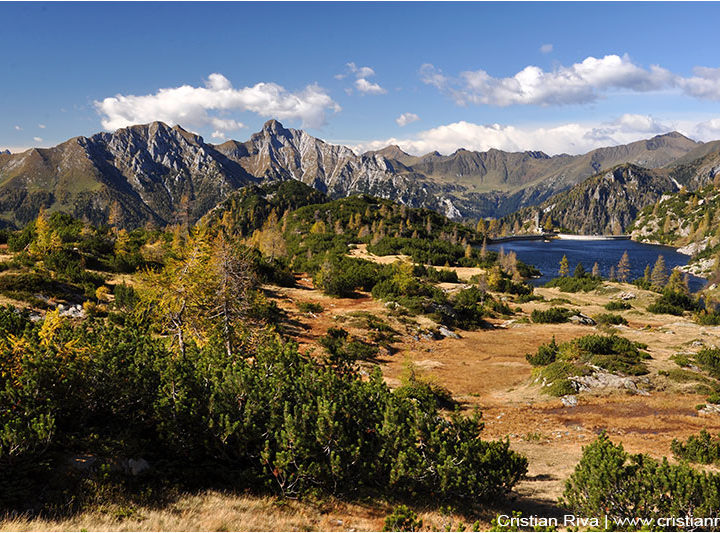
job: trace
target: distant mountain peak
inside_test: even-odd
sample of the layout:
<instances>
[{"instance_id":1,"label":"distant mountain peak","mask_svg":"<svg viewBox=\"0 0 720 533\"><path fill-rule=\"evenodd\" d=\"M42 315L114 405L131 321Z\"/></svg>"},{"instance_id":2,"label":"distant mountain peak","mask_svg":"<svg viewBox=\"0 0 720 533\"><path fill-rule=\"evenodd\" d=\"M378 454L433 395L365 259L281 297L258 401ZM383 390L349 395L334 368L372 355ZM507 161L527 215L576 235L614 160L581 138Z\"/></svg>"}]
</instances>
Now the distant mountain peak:
<instances>
[{"instance_id":1,"label":"distant mountain peak","mask_svg":"<svg viewBox=\"0 0 720 533\"><path fill-rule=\"evenodd\" d=\"M698 142L690 138L677 131L673 131L662 134L660 134L654 137L655 138L665 138L686 139L694 142Z\"/></svg>"},{"instance_id":2,"label":"distant mountain peak","mask_svg":"<svg viewBox=\"0 0 720 533\"><path fill-rule=\"evenodd\" d=\"M368 151L363 154L368 156L375 155L379 155L384 157L388 159L394 159L401 160L407 158L413 158L409 154L405 152L397 145L389 145L379 150Z\"/></svg>"},{"instance_id":3,"label":"distant mountain peak","mask_svg":"<svg viewBox=\"0 0 720 533\"><path fill-rule=\"evenodd\" d=\"M336 198L357 194L368 194L392 199L412 207L427 207L455 217L501 216L529 205L535 205L593 175L627 161L649 168L658 168L687 155L682 162L689 162L712 151L714 143L699 144L674 131L645 141L601 149L582 155L549 156L541 152L470 151L462 148L447 156L434 151L420 157L408 154L395 144L359 156L346 146L330 144L301 130L286 128L273 118L247 140L210 144L183 127L158 121L71 139L52 148L34 149L21 154L3 154L0 159L0 222L21 225L35 217L40 205L104 223L110 203L117 201L123 206L123 226L140 226L149 220L163 225L177 220L177 210L183 198L190 198L192 218L200 217L235 189L269 180L298 180Z\"/></svg>"},{"instance_id":4,"label":"distant mountain peak","mask_svg":"<svg viewBox=\"0 0 720 533\"><path fill-rule=\"evenodd\" d=\"M283 133L287 131L284 127L278 120L274 119L269 119L271 120L266 121L263 126L262 131L274 134Z\"/></svg>"}]
</instances>

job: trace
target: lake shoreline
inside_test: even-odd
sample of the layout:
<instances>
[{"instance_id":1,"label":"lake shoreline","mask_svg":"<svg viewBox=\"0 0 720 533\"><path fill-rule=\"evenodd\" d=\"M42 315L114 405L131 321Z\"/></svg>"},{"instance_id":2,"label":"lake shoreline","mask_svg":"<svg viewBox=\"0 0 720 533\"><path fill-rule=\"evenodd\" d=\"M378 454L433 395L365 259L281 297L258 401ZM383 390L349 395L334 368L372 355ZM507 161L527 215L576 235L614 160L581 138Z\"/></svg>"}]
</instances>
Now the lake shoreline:
<instances>
[{"instance_id":1,"label":"lake shoreline","mask_svg":"<svg viewBox=\"0 0 720 533\"><path fill-rule=\"evenodd\" d=\"M642 277L646 266L652 268L660 254L665 258L668 273L675 267L691 275L691 288L694 292L702 289L707 283L708 274L704 272L706 265L688 265L689 256L679 252L676 248L658 243L648 243L626 238L622 239L592 238L588 239L576 238L565 239L561 238L545 239L538 235L532 239L526 238L499 241L488 245L489 249L497 251L504 249L506 253L513 251L521 261L536 267L542 272L540 278L532 280L533 285L541 285L556 276L559 263L563 256L567 256L571 273L579 262L588 271L597 261L602 277L609 277L617 265L622 255L627 251L631 264L630 276L634 279Z\"/></svg>"}]
</instances>

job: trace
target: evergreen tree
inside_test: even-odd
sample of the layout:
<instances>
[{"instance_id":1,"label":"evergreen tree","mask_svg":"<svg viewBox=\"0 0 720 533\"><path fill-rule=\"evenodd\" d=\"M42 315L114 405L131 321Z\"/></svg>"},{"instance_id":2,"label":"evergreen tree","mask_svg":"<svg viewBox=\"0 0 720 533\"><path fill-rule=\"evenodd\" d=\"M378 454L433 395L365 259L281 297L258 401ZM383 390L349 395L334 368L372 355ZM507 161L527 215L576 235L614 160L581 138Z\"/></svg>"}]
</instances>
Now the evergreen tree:
<instances>
[{"instance_id":1,"label":"evergreen tree","mask_svg":"<svg viewBox=\"0 0 720 533\"><path fill-rule=\"evenodd\" d=\"M617 267L616 273L618 281L627 282L629 277L630 271L630 265L629 256L626 250L622 255Z\"/></svg>"},{"instance_id":2,"label":"evergreen tree","mask_svg":"<svg viewBox=\"0 0 720 533\"><path fill-rule=\"evenodd\" d=\"M111 204L109 209L108 218L108 225L116 232L121 220L122 216L122 212L121 207L118 201L114 200Z\"/></svg>"},{"instance_id":3,"label":"evergreen tree","mask_svg":"<svg viewBox=\"0 0 720 533\"><path fill-rule=\"evenodd\" d=\"M581 262L579 262L576 267L574 271L574 277L577 278L581 278L585 276L586 272Z\"/></svg>"},{"instance_id":4,"label":"evergreen tree","mask_svg":"<svg viewBox=\"0 0 720 533\"><path fill-rule=\"evenodd\" d=\"M652 287L656 289L661 289L667 284L668 280L666 265L663 256L659 255L655 264L652 270L650 279Z\"/></svg>"},{"instance_id":5,"label":"evergreen tree","mask_svg":"<svg viewBox=\"0 0 720 533\"><path fill-rule=\"evenodd\" d=\"M662 234L667 235L671 232L672 228L672 221L670 217L671 216L666 215L662 226Z\"/></svg>"},{"instance_id":6,"label":"evergreen tree","mask_svg":"<svg viewBox=\"0 0 720 533\"><path fill-rule=\"evenodd\" d=\"M569 273L569 264L566 255L564 255L559 263L560 267L558 272L560 276L567 276Z\"/></svg>"},{"instance_id":7,"label":"evergreen tree","mask_svg":"<svg viewBox=\"0 0 720 533\"><path fill-rule=\"evenodd\" d=\"M674 268L671 273L666 286L673 291L678 292L685 294L689 294L689 289L686 277L683 277L682 273L678 268Z\"/></svg>"},{"instance_id":8,"label":"evergreen tree","mask_svg":"<svg viewBox=\"0 0 720 533\"><path fill-rule=\"evenodd\" d=\"M52 229L46 214L44 208L41 208L40 212L35 222L35 237L28 247L28 251L35 256L41 257L53 252L59 251L62 247L62 241L58 233Z\"/></svg>"},{"instance_id":9,"label":"evergreen tree","mask_svg":"<svg viewBox=\"0 0 720 533\"><path fill-rule=\"evenodd\" d=\"M543 230L546 232L552 232L554 228L554 224L551 216L549 215L548 215L545 220L544 224L543 225Z\"/></svg>"}]
</instances>

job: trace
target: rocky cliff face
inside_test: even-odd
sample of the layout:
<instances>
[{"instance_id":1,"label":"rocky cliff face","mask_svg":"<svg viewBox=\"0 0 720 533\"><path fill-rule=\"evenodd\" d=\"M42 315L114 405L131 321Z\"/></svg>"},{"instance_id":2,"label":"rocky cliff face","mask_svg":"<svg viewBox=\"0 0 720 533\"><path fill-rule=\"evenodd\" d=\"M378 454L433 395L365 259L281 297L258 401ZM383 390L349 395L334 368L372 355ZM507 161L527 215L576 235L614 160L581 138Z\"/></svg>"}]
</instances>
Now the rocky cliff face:
<instances>
[{"instance_id":1,"label":"rocky cliff face","mask_svg":"<svg viewBox=\"0 0 720 533\"><path fill-rule=\"evenodd\" d=\"M428 207L455 219L505 215L528 205L535 205L568 188L607 165L629 161L658 167L698 148L698 144L678 134L669 134L624 146L605 148L580 156L549 156L541 152L508 153L497 150L478 152L460 150L446 157L434 152L421 157L410 156L395 146L357 156L347 147L329 144L300 130L286 128L273 119L246 142L231 141L215 146L178 126L172 127L158 122L72 139L51 149L33 149L20 154L0 154L0 222L19 226L35 218L40 207L62 210L97 223L106 221L111 203L117 202L121 208L123 226L134 227L150 221L161 225L177 221L182 211L194 222L233 191L252 183L296 179L336 198L361 193L392 199L413 207ZM688 168L695 160L689 159L683 163Z\"/></svg>"},{"instance_id":2,"label":"rocky cliff face","mask_svg":"<svg viewBox=\"0 0 720 533\"><path fill-rule=\"evenodd\" d=\"M634 220L642 208L656 202L665 194L679 191L680 185L664 170L650 170L631 164L624 164L599 174L587 180L567 191L551 197L537 207L527 208L507 217L506 221L512 226L518 221L521 225L533 220L551 218L554 226L563 230L583 234L622 234Z\"/></svg>"},{"instance_id":3,"label":"rocky cliff face","mask_svg":"<svg viewBox=\"0 0 720 533\"><path fill-rule=\"evenodd\" d=\"M409 170L400 163L390 160L380 154L366 154L358 156L347 147L329 144L300 130L286 129L278 121L272 120L266 123L261 132L255 134L246 142L229 141L217 146L217 150L241 166L250 174L259 178L275 180L296 179L325 193L334 198L360 193L364 193L386 198L392 198L413 207L423 206L443 210L442 189L422 176Z\"/></svg>"},{"instance_id":4,"label":"rocky cliff face","mask_svg":"<svg viewBox=\"0 0 720 533\"><path fill-rule=\"evenodd\" d=\"M692 261L687 270L695 274L705 276L716 269L716 260L720 251L720 159L720 142L715 141L704 146L697 153L691 154L666 169L669 175L676 181L682 184L683 188L677 193L664 195L656 202L645 207L630 228L633 238L640 241L665 244L681 248L678 250L692 256Z\"/></svg>"},{"instance_id":5,"label":"rocky cliff face","mask_svg":"<svg viewBox=\"0 0 720 533\"><path fill-rule=\"evenodd\" d=\"M79 217L85 216L94 222L105 222L111 203L116 202L121 206L121 222L128 226L137 226L149 221L160 224L172 223L186 202L192 219L197 219L234 190L254 181L253 177L198 137L177 126L173 128L159 122L122 129L112 133L101 133L88 138L77 137L50 149L35 149L0 159L0 211L6 221L20 225L34 218L40 207L61 209Z\"/></svg>"}]
</instances>

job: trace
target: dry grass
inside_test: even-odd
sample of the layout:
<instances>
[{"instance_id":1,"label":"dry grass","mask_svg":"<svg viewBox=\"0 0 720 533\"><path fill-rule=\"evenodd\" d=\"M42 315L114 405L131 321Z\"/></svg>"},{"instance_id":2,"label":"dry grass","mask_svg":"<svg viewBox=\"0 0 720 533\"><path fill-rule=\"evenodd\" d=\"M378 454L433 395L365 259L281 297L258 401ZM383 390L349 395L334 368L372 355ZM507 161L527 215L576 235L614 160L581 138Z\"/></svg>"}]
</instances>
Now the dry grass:
<instances>
[{"instance_id":1,"label":"dry grass","mask_svg":"<svg viewBox=\"0 0 720 533\"><path fill-rule=\"evenodd\" d=\"M79 514L69 519L58 520L14 518L0 521L0 531L381 531L386 517L394 507L384 502L374 502L366 504L354 504L336 501L313 503L267 497L206 492L194 495L186 495L162 509L109 507ZM436 510L419 510L418 514L423 520L426 529L438 531L452 525L471 524L474 520L456 513L443 514ZM483 528L489 525L488 520L479 520Z\"/></svg>"},{"instance_id":2,"label":"dry grass","mask_svg":"<svg viewBox=\"0 0 720 533\"><path fill-rule=\"evenodd\" d=\"M584 447L605 430L615 442L622 442L631 453L647 453L657 457L669 455L672 438L684 438L706 427L711 433L720 432L720 415L699 415L694 407L705 399L693 391L692 386L672 380L658 372L678 369L671 356L680 351L698 351L702 344L720 346L720 327L700 326L688 318L651 314L644 310L658 295L625 284L607 284L597 292L568 294L555 289L535 289L544 299L563 298L571 301L563 306L576 308L588 315L606 312L603 306L622 291L631 291L638 296L630 302L634 309L618 312L629 320L629 327L616 328L619 334L648 345L650 374L649 396L632 395L623 391L600 391L580 394L578 407L564 407L558 399L542 395L532 379L532 369L523 356L554 336L559 343L599 331L595 327L566 324L555 325L492 320L494 328L460 333L461 338L435 341L415 338L381 303L362 293L355 298L330 298L314 288L311 281L303 280L294 288L267 287L296 325L294 336L303 349L313 348L330 327L344 327L357 336L366 335L359 322L346 316L360 311L379 316L399 333L394 353L383 353L378 361L389 386L396 386L408 360L436 382L448 388L465 409L481 408L485 423L484 438L509 438L513 448L529 457L529 477L518 485L515 499L505 504L511 508L544 515L558 512L556 502ZM316 531L380 530L391 506L381 502L366 504L281 502L274 498L230 495L213 492L185 496L161 510L138 509L128 515L121 509L98 510L57 522L38 520L6 520L0 524L0 530L95 530L99 531L254 530ZM474 521L460 516L449 517L432 510L419 513L428 529L443 530L449 525ZM551 304L546 301L521 304L522 311L514 318L527 318L534 309L547 309ZM324 310L316 315L298 312L298 302L320 303ZM427 327L429 318L413 317L414 322ZM360 257L367 252L359 247L353 254ZM489 526L490 510L481 525ZM392 262L400 257L374 258Z\"/></svg>"},{"instance_id":3,"label":"dry grass","mask_svg":"<svg viewBox=\"0 0 720 533\"><path fill-rule=\"evenodd\" d=\"M349 253L350 256L371 261L380 264L391 264L397 261L412 262L412 257L405 255L397 255L377 256L368 252L366 244L358 244ZM441 267L433 267L441 269L453 271L457 274L459 279L463 281L467 281L473 276L480 274L485 273L485 269L474 267L454 267L445 266Z\"/></svg>"},{"instance_id":4,"label":"dry grass","mask_svg":"<svg viewBox=\"0 0 720 533\"><path fill-rule=\"evenodd\" d=\"M528 318L533 309L546 309L552 305L548 300L563 298L571 301L563 306L578 309L587 315L607 312L603 306L622 292L633 292L637 297L630 302L634 309L617 312L627 318L630 326L616 328L617 333L634 341L646 343L652 359L648 361L651 374L650 396L635 396L622 391L601 391L580 394L580 407L564 407L558 399L543 395L531 377L532 370L524 356L555 336L558 343L599 331L594 326L539 324L493 320L494 329L460 332L461 339L424 340L401 334L395 346L397 353L382 356L379 361L386 381L390 386L398 386L406 363L411 362L436 382L448 388L467 410L479 407L484 414L486 438L510 438L512 447L530 458L530 478L520 484L518 505L528 498L552 503L561 495L564 481L579 459L583 446L588 444L603 430L634 453L643 452L658 457L669 455L672 438L683 438L704 428L712 432L720 432L720 416L698 415L694 406L704 402L704 396L694 393L692 384L675 382L657 373L680 368L669 358L679 351L698 351L701 343L720 346L720 327L701 326L686 318L648 313L645 309L658 295L627 284L607 283L600 290L588 293L564 293L556 289L537 288L534 293L544 296L546 301L521 304L522 312L514 318ZM404 328L390 316L384 306L367 295L349 299L327 298L307 283L303 288L284 289L282 306L307 327L297 337L303 346L312 347L329 327L341 325L360 337L366 332L352 327L341 316L357 311L366 311L381 317L402 333ZM294 313L296 301L321 302L326 310L315 318ZM426 326L425 318L415 317Z\"/></svg>"},{"instance_id":5,"label":"dry grass","mask_svg":"<svg viewBox=\"0 0 720 533\"><path fill-rule=\"evenodd\" d=\"M139 508L135 509L110 508L83 513L75 517L58 521L39 519L7 519L0 523L0 531L229 531L336 531L352 529L363 530L381 530L384 517L382 508L338 503L325 507L291 501L283 501L270 497L239 496L213 492L194 495L186 495L162 509Z\"/></svg>"}]
</instances>

